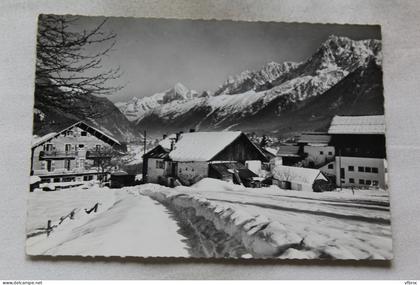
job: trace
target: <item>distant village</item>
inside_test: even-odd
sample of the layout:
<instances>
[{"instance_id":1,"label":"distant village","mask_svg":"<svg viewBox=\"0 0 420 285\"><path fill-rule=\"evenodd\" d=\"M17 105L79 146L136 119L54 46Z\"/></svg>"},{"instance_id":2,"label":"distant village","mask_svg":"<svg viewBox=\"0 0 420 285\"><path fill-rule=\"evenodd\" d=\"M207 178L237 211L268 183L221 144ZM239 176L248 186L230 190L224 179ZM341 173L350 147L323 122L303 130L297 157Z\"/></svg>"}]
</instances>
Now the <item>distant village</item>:
<instances>
[{"instance_id":1,"label":"distant village","mask_svg":"<svg viewBox=\"0 0 420 285\"><path fill-rule=\"evenodd\" d=\"M84 122L78 122L59 132L49 134L34 140L31 152L31 189L54 190L96 183L114 188L146 183L154 183L171 187L192 185L206 177L222 180L247 187L261 188L276 185L283 189L302 191L324 192L342 188L363 189L387 189L387 168L385 144L385 129L384 116L334 116L327 132L303 132L294 142L282 143L275 146L268 145L263 138L257 142L241 131L203 132L194 129L163 136L153 147L143 151L141 167L127 167L124 162L127 151L127 146L107 134Z\"/></svg>"}]
</instances>

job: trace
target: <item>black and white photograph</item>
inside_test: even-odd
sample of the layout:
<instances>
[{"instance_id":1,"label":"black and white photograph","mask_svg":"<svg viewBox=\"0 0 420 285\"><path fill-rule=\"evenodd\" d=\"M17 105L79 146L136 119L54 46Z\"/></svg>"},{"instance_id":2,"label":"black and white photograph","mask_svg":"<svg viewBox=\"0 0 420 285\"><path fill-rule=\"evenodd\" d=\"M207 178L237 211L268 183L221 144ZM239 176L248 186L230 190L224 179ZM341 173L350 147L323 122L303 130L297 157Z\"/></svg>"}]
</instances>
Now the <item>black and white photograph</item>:
<instances>
[{"instance_id":1,"label":"black and white photograph","mask_svg":"<svg viewBox=\"0 0 420 285\"><path fill-rule=\"evenodd\" d=\"M26 254L32 256L83 256L162 257L260 259L387 260L393 258L386 146L382 65L382 39L380 25L325 24L248 21L110 17L42 14L38 18L34 91L33 125L28 192L26 236Z\"/></svg>"}]
</instances>

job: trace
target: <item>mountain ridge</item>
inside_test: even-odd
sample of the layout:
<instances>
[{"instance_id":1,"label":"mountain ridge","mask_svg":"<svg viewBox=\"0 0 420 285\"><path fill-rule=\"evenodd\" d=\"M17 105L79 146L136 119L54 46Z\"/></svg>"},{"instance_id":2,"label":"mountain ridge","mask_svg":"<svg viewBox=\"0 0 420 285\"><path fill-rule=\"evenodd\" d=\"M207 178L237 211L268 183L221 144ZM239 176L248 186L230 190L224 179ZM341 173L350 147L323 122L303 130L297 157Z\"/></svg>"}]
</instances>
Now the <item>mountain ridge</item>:
<instances>
[{"instance_id":1,"label":"mountain ridge","mask_svg":"<svg viewBox=\"0 0 420 285\"><path fill-rule=\"evenodd\" d=\"M258 129L262 131L278 132L275 127L266 127L273 124L269 120L277 121L285 116L292 116L292 112L298 109L308 101L325 93L357 70L367 70L374 64L380 69L382 61L381 44L379 40L372 39L355 41L345 37L331 35L312 55L302 62L287 62L283 63L269 62L259 69L252 71L246 70L234 76L229 76L213 93L209 92L185 98L176 98L168 102L161 102L156 104L145 113L138 115L135 122L139 128L146 129L151 133L170 132L192 128L200 130L212 130L239 129L247 131ZM365 108L367 113L378 111L376 106L369 106L369 111ZM259 127L254 118L260 118ZM383 95L374 93L376 97L383 97ZM378 76L368 74L366 80L369 81L369 76ZM328 102L324 102L325 107L329 108ZM380 75L380 83L382 86L382 75ZM279 129L283 123L278 122ZM384 100L375 100L382 103ZM378 81L376 77L372 80Z\"/></svg>"}]
</instances>

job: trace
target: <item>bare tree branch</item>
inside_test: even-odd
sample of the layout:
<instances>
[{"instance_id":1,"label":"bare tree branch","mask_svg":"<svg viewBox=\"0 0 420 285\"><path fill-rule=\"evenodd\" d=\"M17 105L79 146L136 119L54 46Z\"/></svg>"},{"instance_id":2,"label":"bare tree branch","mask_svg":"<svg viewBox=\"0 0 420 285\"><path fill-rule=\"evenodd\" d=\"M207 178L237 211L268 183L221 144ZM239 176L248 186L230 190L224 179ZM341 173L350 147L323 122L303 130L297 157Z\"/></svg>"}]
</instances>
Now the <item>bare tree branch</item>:
<instances>
[{"instance_id":1,"label":"bare tree branch","mask_svg":"<svg viewBox=\"0 0 420 285\"><path fill-rule=\"evenodd\" d=\"M108 55L113 49L116 43L116 35L113 33L104 33L103 28L107 20L105 19L94 28L90 30L74 31L74 26L80 18L72 16L40 15L39 19L37 43L36 79L36 90L45 93L56 93L58 89L68 92L75 92L81 94L104 95L109 95L119 90L124 86L113 86L109 85L109 81L119 78L122 74L119 67L104 70L103 64L103 57Z\"/></svg>"}]
</instances>

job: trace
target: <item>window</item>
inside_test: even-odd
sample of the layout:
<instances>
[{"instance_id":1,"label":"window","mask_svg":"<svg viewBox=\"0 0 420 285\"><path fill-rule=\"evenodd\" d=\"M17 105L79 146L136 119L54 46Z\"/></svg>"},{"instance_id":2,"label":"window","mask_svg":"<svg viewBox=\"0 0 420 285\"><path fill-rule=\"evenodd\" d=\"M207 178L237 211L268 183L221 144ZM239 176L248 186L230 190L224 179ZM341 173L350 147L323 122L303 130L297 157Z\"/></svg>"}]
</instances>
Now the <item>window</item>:
<instances>
[{"instance_id":1,"label":"window","mask_svg":"<svg viewBox=\"0 0 420 285\"><path fill-rule=\"evenodd\" d=\"M85 160L83 159L79 159L79 168L82 169L85 167Z\"/></svg>"},{"instance_id":2,"label":"window","mask_svg":"<svg viewBox=\"0 0 420 285\"><path fill-rule=\"evenodd\" d=\"M71 168L71 161L70 160L66 160L64 161L65 167L65 169L69 171Z\"/></svg>"},{"instance_id":3,"label":"window","mask_svg":"<svg viewBox=\"0 0 420 285\"><path fill-rule=\"evenodd\" d=\"M320 151L320 155L323 155L325 153L322 151Z\"/></svg>"},{"instance_id":4,"label":"window","mask_svg":"<svg viewBox=\"0 0 420 285\"><path fill-rule=\"evenodd\" d=\"M160 169L164 169L164 162L160 160L157 160L156 163L156 168Z\"/></svg>"},{"instance_id":5,"label":"window","mask_svg":"<svg viewBox=\"0 0 420 285\"><path fill-rule=\"evenodd\" d=\"M96 145L95 147L96 151L99 151L101 149L101 145Z\"/></svg>"},{"instance_id":6,"label":"window","mask_svg":"<svg viewBox=\"0 0 420 285\"><path fill-rule=\"evenodd\" d=\"M78 147L80 149L82 149L86 146L83 144L79 144Z\"/></svg>"},{"instance_id":7,"label":"window","mask_svg":"<svg viewBox=\"0 0 420 285\"><path fill-rule=\"evenodd\" d=\"M44 151L52 151L54 147L54 145L49 143L47 144L45 144L44 147Z\"/></svg>"},{"instance_id":8,"label":"window","mask_svg":"<svg viewBox=\"0 0 420 285\"><path fill-rule=\"evenodd\" d=\"M371 167L365 167L365 172L366 172L370 173L371 171Z\"/></svg>"},{"instance_id":9,"label":"window","mask_svg":"<svg viewBox=\"0 0 420 285\"><path fill-rule=\"evenodd\" d=\"M87 132L86 131L82 131L81 134L81 136L87 136Z\"/></svg>"},{"instance_id":10,"label":"window","mask_svg":"<svg viewBox=\"0 0 420 285\"><path fill-rule=\"evenodd\" d=\"M330 151L329 150L328 155L332 156L330 155L333 155L332 151Z\"/></svg>"},{"instance_id":11,"label":"window","mask_svg":"<svg viewBox=\"0 0 420 285\"><path fill-rule=\"evenodd\" d=\"M54 178L53 181L55 183L60 182L60 178Z\"/></svg>"},{"instance_id":12,"label":"window","mask_svg":"<svg viewBox=\"0 0 420 285\"><path fill-rule=\"evenodd\" d=\"M348 166L348 171L354 171L354 166Z\"/></svg>"},{"instance_id":13,"label":"window","mask_svg":"<svg viewBox=\"0 0 420 285\"><path fill-rule=\"evenodd\" d=\"M359 179L359 184L364 185L362 184L366 184L365 183L364 179Z\"/></svg>"},{"instance_id":14,"label":"window","mask_svg":"<svg viewBox=\"0 0 420 285\"><path fill-rule=\"evenodd\" d=\"M360 172L364 172L364 167L360 167L359 165L358 170Z\"/></svg>"},{"instance_id":15,"label":"window","mask_svg":"<svg viewBox=\"0 0 420 285\"><path fill-rule=\"evenodd\" d=\"M378 168L374 167L372 167L372 173L378 173Z\"/></svg>"},{"instance_id":16,"label":"window","mask_svg":"<svg viewBox=\"0 0 420 285\"><path fill-rule=\"evenodd\" d=\"M335 166L331 163L332 164L328 164L328 169L333 169L334 167Z\"/></svg>"},{"instance_id":17,"label":"window","mask_svg":"<svg viewBox=\"0 0 420 285\"><path fill-rule=\"evenodd\" d=\"M87 176L83 176L83 181L88 181L89 179L89 177Z\"/></svg>"},{"instance_id":18,"label":"window","mask_svg":"<svg viewBox=\"0 0 420 285\"><path fill-rule=\"evenodd\" d=\"M355 183L355 182L354 178L349 178L349 183Z\"/></svg>"},{"instance_id":19,"label":"window","mask_svg":"<svg viewBox=\"0 0 420 285\"><path fill-rule=\"evenodd\" d=\"M379 184L377 180L373 180L372 182L372 186L378 186Z\"/></svg>"},{"instance_id":20,"label":"window","mask_svg":"<svg viewBox=\"0 0 420 285\"><path fill-rule=\"evenodd\" d=\"M367 185L371 185L371 180L366 180L365 183Z\"/></svg>"},{"instance_id":21,"label":"window","mask_svg":"<svg viewBox=\"0 0 420 285\"><path fill-rule=\"evenodd\" d=\"M65 151L67 152L71 151L71 144L65 144Z\"/></svg>"}]
</instances>

